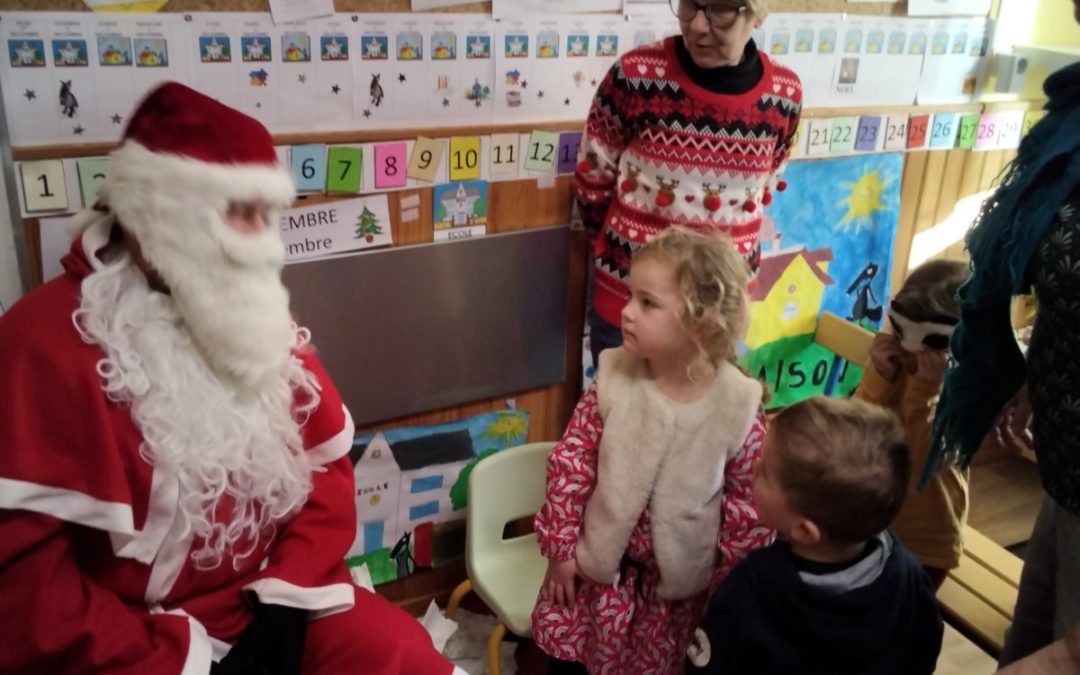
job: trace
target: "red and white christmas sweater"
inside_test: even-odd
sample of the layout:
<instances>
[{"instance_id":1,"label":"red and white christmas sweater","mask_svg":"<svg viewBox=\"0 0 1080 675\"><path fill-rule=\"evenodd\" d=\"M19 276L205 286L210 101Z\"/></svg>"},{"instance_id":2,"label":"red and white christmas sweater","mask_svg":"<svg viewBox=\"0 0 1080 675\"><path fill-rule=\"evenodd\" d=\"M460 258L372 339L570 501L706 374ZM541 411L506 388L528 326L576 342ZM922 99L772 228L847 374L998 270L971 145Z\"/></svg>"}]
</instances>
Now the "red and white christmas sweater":
<instances>
[{"instance_id":1,"label":"red and white christmas sweater","mask_svg":"<svg viewBox=\"0 0 1080 675\"><path fill-rule=\"evenodd\" d=\"M694 83L683 69L676 54L675 37L634 49L619 59L600 84L588 116L574 180L579 210L586 227L600 228L594 243L595 277L592 303L599 316L612 325L620 325L620 312L629 296L626 279L632 254L648 237L673 224L728 233L755 273L760 255L757 239L764 207L772 201L772 193L785 187L780 177L799 121L802 102L801 82L794 72L759 53L764 72L757 84L742 94L717 94Z\"/></svg>"}]
</instances>

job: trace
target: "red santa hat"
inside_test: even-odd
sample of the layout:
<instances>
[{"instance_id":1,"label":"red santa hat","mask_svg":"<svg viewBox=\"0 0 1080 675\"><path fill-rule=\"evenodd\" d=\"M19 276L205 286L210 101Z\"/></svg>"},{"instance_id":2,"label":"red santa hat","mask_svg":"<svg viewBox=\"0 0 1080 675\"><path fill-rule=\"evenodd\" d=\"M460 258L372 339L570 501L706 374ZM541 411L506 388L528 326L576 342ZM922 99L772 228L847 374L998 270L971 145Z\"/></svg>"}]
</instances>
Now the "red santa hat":
<instances>
[{"instance_id":1,"label":"red santa hat","mask_svg":"<svg viewBox=\"0 0 1080 675\"><path fill-rule=\"evenodd\" d=\"M156 87L140 104L130 119L119 148L110 154L109 170L100 194L101 202L138 236L140 229L154 225L148 222L154 203L168 200L213 206L223 213L231 202L262 202L275 209L288 207L296 196L292 176L278 161L271 135L260 122L182 84L169 82Z\"/></svg>"}]
</instances>

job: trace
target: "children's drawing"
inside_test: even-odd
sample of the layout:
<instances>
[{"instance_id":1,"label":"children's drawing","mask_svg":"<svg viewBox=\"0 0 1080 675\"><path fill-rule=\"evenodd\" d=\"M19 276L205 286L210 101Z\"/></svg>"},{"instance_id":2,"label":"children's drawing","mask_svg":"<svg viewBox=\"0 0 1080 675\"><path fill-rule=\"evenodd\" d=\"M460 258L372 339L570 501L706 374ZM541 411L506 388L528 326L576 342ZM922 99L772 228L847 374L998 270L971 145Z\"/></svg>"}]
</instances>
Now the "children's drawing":
<instances>
[{"instance_id":1,"label":"children's drawing","mask_svg":"<svg viewBox=\"0 0 1080 675\"><path fill-rule=\"evenodd\" d=\"M759 237L761 256L760 269L751 289L751 324L745 341L749 351L742 357L744 365L767 384L773 395L769 406L782 406L823 391L833 355L812 342L817 316L825 309L874 330L881 319L881 307L887 303L893 239L898 219L900 181L904 155L892 153L790 163L784 176L789 188L776 196L768 210ZM851 392L861 373L857 366L844 365L836 392L839 396Z\"/></svg>"},{"instance_id":2,"label":"children's drawing","mask_svg":"<svg viewBox=\"0 0 1080 675\"><path fill-rule=\"evenodd\" d=\"M456 59L456 43L457 37L455 33L447 31L441 31L432 33L431 40L431 58L434 60L452 60Z\"/></svg>"},{"instance_id":3,"label":"children's drawing","mask_svg":"<svg viewBox=\"0 0 1080 675\"><path fill-rule=\"evenodd\" d=\"M823 28L818 35L818 53L823 54L831 54L835 52L837 41L837 31L833 28Z\"/></svg>"},{"instance_id":4,"label":"children's drawing","mask_svg":"<svg viewBox=\"0 0 1080 675\"><path fill-rule=\"evenodd\" d=\"M966 32L960 32L953 36L951 52L953 54L964 54L968 40L968 36Z\"/></svg>"},{"instance_id":5,"label":"children's drawing","mask_svg":"<svg viewBox=\"0 0 1080 675\"><path fill-rule=\"evenodd\" d=\"M378 584L408 575L417 567L436 567L460 558L464 551L464 519L466 514L468 477L476 463L489 455L524 442L528 427L528 414L518 409L481 414L451 423L395 429L356 436L350 456L354 465L358 529L356 538L348 554L347 562L351 567L367 563L374 583Z\"/></svg>"},{"instance_id":6,"label":"children's drawing","mask_svg":"<svg viewBox=\"0 0 1080 675\"><path fill-rule=\"evenodd\" d=\"M866 52L869 54L881 54L884 49L884 33L879 30L868 31L866 46Z\"/></svg>"},{"instance_id":7,"label":"children's drawing","mask_svg":"<svg viewBox=\"0 0 1080 675\"><path fill-rule=\"evenodd\" d=\"M127 66L132 64L131 47L130 39L126 36L108 35L98 35L97 40L100 66Z\"/></svg>"},{"instance_id":8,"label":"children's drawing","mask_svg":"<svg viewBox=\"0 0 1080 675\"><path fill-rule=\"evenodd\" d=\"M773 55L783 55L789 53L790 39L790 34L786 32L772 33L770 40L769 53Z\"/></svg>"},{"instance_id":9,"label":"children's drawing","mask_svg":"<svg viewBox=\"0 0 1080 675\"><path fill-rule=\"evenodd\" d=\"M165 39L157 38L136 38L134 41L134 51L136 55L136 59L135 63L136 67L164 67L168 66L168 58L167 43Z\"/></svg>"},{"instance_id":10,"label":"children's drawing","mask_svg":"<svg viewBox=\"0 0 1080 675\"><path fill-rule=\"evenodd\" d=\"M529 49L528 44L529 36L524 34L509 34L504 36L505 44L505 56L509 58L523 58L528 56Z\"/></svg>"},{"instance_id":11,"label":"children's drawing","mask_svg":"<svg viewBox=\"0 0 1080 675\"><path fill-rule=\"evenodd\" d=\"M282 53L282 57L285 62L308 62L311 60L310 49L310 38L308 34L304 33L288 33L281 36Z\"/></svg>"},{"instance_id":12,"label":"children's drawing","mask_svg":"<svg viewBox=\"0 0 1080 675\"><path fill-rule=\"evenodd\" d=\"M537 39L537 58L557 58L559 54L559 34L554 31L543 31L538 34Z\"/></svg>"},{"instance_id":13,"label":"children's drawing","mask_svg":"<svg viewBox=\"0 0 1080 675\"><path fill-rule=\"evenodd\" d=\"M853 27L846 32L844 44L844 53L853 54L861 53L863 35L861 30Z\"/></svg>"},{"instance_id":14,"label":"children's drawing","mask_svg":"<svg viewBox=\"0 0 1080 675\"><path fill-rule=\"evenodd\" d=\"M802 28L796 31L795 44L795 53L809 53L812 49L814 38L814 33L813 29L807 28Z\"/></svg>"},{"instance_id":15,"label":"children's drawing","mask_svg":"<svg viewBox=\"0 0 1080 675\"><path fill-rule=\"evenodd\" d=\"M242 52L242 60L246 62L263 62L272 60L272 49L270 37L266 35L246 35L241 38Z\"/></svg>"},{"instance_id":16,"label":"children's drawing","mask_svg":"<svg viewBox=\"0 0 1080 675\"><path fill-rule=\"evenodd\" d=\"M388 59L388 37L384 35L364 35L361 39L363 60L384 60Z\"/></svg>"},{"instance_id":17,"label":"children's drawing","mask_svg":"<svg viewBox=\"0 0 1080 675\"><path fill-rule=\"evenodd\" d=\"M567 44L566 55L569 57L583 57L588 56L589 34L568 34L567 39Z\"/></svg>"},{"instance_id":18,"label":"children's drawing","mask_svg":"<svg viewBox=\"0 0 1080 675\"><path fill-rule=\"evenodd\" d=\"M226 35L203 35L199 37L199 49L201 62L206 63L218 63L231 61L231 43L230 38Z\"/></svg>"},{"instance_id":19,"label":"children's drawing","mask_svg":"<svg viewBox=\"0 0 1080 675\"><path fill-rule=\"evenodd\" d=\"M321 60L326 61L347 61L349 57L348 37L342 34L320 35L320 50Z\"/></svg>"},{"instance_id":20,"label":"children's drawing","mask_svg":"<svg viewBox=\"0 0 1080 675\"><path fill-rule=\"evenodd\" d=\"M81 39L56 39L52 40L54 65L58 67L81 67L88 66L87 45L86 41Z\"/></svg>"},{"instance_id":21,"label":"children's drawing","mask_svg":"<svg viewBox=\"0 0 1080 675\"><path fill-rule=\"evenodd\" d=\"M904 53L906 42L906 33L899 31L895 31L890 34L888 44L888 53L895 55Z\"/></svg>"},{"instance_id":22,"label":"children's drawing","mask_svg":"<svg viewBox=\"0 0 1080 675\"><path fill-rule=\"evenodd\" d=\"M922 32L917 32L912 35L909 45L908 53L912 55L920 55L925 54L927 43L927 35Z\"/></svg>"},{"instance_id":23,"label":"children's drawing","mask_svg":"<svg viewBox=\"0 0 1080 675\"><path fill-rule=\"evenodd\" d=\"M466 57L470 59L486 59L491 57L491 37L487 34L469 34L466 39L467 48Z\"/></svg>"},{"instance_id":24,"label":"children's drawing","mask_svg":"<svg viewBox=\"0 0 1080 675\"><path fill-rule=\"evenodd\" d=\"M434 209L434 227L435 231L455 228L486 227L487 199L487 182L480 180L474 180L435 186L433 195Z\"/></svg>"},{"instance_id":25,"label":"children's drawing","mask_svg":"<svg viewBox=\"0 0 1080 675\"><path fill-rule=\"evenodd\" d=\"M44 44L43 40L35 39L9 39L8 44L8 49L12 67L45 67Z\"/></svg>"},{"instance_id":26,"label":"children's drawing","mask_svg":"<svg viewBox=\"0 0 1080 675\"><path fill-rule=\"evenodd\" d=\"M597 38L596 56L608 57L617 55L618 45L618 35L614 34L600 34Z\"/></svg>"},{"instance_id":27,"label":"children's drawing","mask_svg":"<svg viewBox=\"0 0 1080 675\"><path fill-rule=\"evenodd\" d=\"M397 48L398 60L405 61L422 60L422 37L420 33L416 31L406 31L397 34Z\"/></svg>"}]
</instances>

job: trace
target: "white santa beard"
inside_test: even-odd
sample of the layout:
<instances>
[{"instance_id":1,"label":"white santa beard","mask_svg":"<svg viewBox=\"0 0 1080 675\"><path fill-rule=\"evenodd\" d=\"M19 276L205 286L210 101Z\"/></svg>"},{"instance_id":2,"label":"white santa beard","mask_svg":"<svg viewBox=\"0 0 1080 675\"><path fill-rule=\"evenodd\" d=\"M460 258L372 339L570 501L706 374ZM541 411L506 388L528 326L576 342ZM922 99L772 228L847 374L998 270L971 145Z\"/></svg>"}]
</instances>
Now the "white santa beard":
<instances>
[{"instance_id":1,"label":"white santa beard","mask_svg":"<svg viewBox=\"0 0 1080 675\"><path fill-rule=\"evenodd\" d=\"M114 401L130 403L133 419L144 437L139 453L151 464L173 472L180 483L180 508L192 533L203 539L203 545L191 555L199 568L216 568L227 555L234 556L234 565L254 551L261 534L268 545L274 523L284 519L303 505L311 488L311 468L301 442L300 427L319 402L317 382L296 357L288 355L274 377L264 378L264 386L256 393L218 377L197 349L172 297L150 289L142 273L126 253L108 266L83 279L81 303L73 318L85 341L100 345L106 356L97 363L104 391ZM216 512L226 494L233 505L231 514ZM306 332L293 328L294 339L306 340ZM294 391L304 405L294 407Z\"/></svg>"},{"instance_id":2,"label":"white santa beard","mask_svg":"<svg viewBox=\"0 0 1080 675\"><path fill-rule=\"evenodd\" d=\"M188 204L163 199L157 202L150 213L140 214L139 223L121 223L125 228L131 224L144 256L165 281L195 344L218 374L254 391L261 388L264 379L278 374L294 341L293 323L289 311L288 293L280 279L285 251L276 228L272 227L258 234L241 234L227 226L216 207L209 205L193 208ZM278 223L277 213L270 213L267 222Z\"/></svg>"}]
</instances>

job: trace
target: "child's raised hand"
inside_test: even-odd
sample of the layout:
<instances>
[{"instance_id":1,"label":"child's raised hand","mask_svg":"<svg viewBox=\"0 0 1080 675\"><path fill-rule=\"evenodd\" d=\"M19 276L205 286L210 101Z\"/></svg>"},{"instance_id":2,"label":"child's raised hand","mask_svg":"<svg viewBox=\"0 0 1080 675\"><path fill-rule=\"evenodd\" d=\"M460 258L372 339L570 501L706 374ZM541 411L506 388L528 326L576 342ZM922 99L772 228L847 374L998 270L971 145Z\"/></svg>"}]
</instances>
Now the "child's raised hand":
<instances>
[{"instance_id":1,"label":"child's raised hand","mask_svg":"<svg viewBox=\"0 0 1080 675\"><path fill-rule=\"evenodd\" d=\"M553 599L557 605L563 608L568 608L574 605L576 601L576 588L577 578L580 574L577 566L576 559L572 558L564 561L549 560L543 583L549 597Z\"/></svg>"},{"instance_id":2,"label":"child's raised hand","mask_svg":"<svg viewBox=\"0 0 1080 675\"><path fill-rule=\"evenodd\" d=\"M875 371L885 380L891 382L895 380L901 369L907 365L908 355L903 351L897 338L890 334L880 332L875 335L870 348L869 355Z\"/></svg>"},{"instance_id":3,"label":"child's raised hand","mask_svg":"<svg viewBox=\"0 0 1080 675\"><path fill-rule=\"evenodd\" d=\"M915 356L916 369L913 378L927 385L940 385L943 379L948 357L946 351L919 351Z\"/></svg>"}]
</instances>

